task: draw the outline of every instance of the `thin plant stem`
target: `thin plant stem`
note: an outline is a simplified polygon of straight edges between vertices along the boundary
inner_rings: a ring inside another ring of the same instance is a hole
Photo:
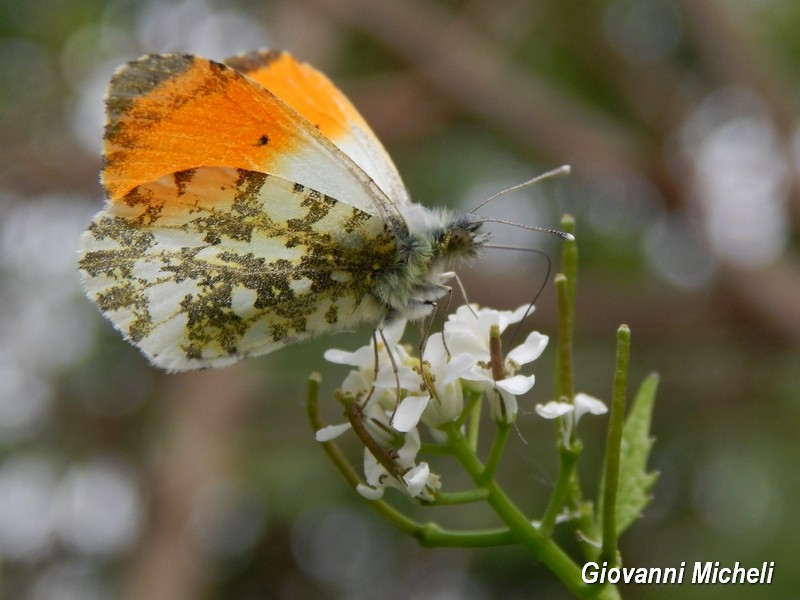
[[[571,482],[574,474],[575,468],[581,449],[580,445],[573,445],[567,448],[564,444],[559,444],[559,472],[557,480],[541,522],[540,530],[544,535],[548,536],[552,535],[556,522],[558,516],[561,512],[570,494]]]
[[[558,305],[558,342],[557,365],[557,398],[571,403],[574,396],[572,354],[572,341],[571,337],[572,327],[569,316],[570,312],[570,295],[567,277],[563,274],[557,274],[554,279],[556,289]]]
[[[488,455],[486,463],[484,476],[488,478],[492,477],[501,458],[511,431],[512,423],[499,422],[497,425],[497,431]]]
[[[558,344],[556,370],[556,397],[562,401],[572,402],[574,395],[574,382],[572,348],[574,309],[578,255],[576,241],[564,241],[562,254],[563,272],[556,275],[555,279],[558,307]],[[567,440],[564,419],[573,419],[572,413],[558,419],[556,427],[559,441],[559,475],[542,519],[541,529],[547,536],[552,535],[557,518],[568,500],[574,501],[576,487],[575,468],[581,449],[576,436],[575,427],[569,427],[570,435]],[[561,223],[567,232],[573,233],[575,229],[574,219],[565,214]]]
[[[559,313],[558,330],[558,350],[556,358],[556,399],[564,399],[568,402],[572,402],[574,394],[572,354],[572,338],[574,327],[575,301],[577,284],[578,260],[578,252],[577,241],[573,239],[564,241],[562,247],[562,271],[554,277],[556,288]],[[561,222],[562,229],[574,236],[576,228],[574,218],[570,215],[563,215]]]
[[[481,402],[482,398],[482,394],[473,392],[470,396],[467,406],[469,411],[467,417],[466,428],[467,442],[473,451],[477,451],[479,437],[481,416],[483,403]]]
[[[630,361],[630,331],[626,324],[618,328],[617,340],[616,365],[607,437],[603,497],[602,531],[603,537],[601,559],[608,561],[610,567],[618,563],[617,553],[616,504],[619,482],[619,475],[621,455],[621,447],[624,423],[627,386],[627,378]]]
[[[483,501],[487,498],[488,492],[483,488],[478,488],[457,492],[437,492],[434,500],[425,502],[426,505],[435,506],[464,504]]]
[[[563,231],[572,235],[574,239],[566,239],[564,242],[562,256],[563,272],[567,279],[568,285],[568,297],[570,310],[567,316],[568,318],[571,337],[574,323],[575,305],[579,256],[577,242],[575,238],[576,226],[574,218],[571,215],[567,214],[562,217],[561,224]]]

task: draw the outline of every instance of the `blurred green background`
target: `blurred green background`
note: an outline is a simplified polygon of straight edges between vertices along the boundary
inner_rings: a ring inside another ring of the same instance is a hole
[[[776,562],[772,586],[627,586],[625,598],[794,598],[800,589],[800,361],[799,160],[800,4],[792,0],[540,0],[395,0],[135,1],[2,0],[0,7],[0,597],[37,600],[204,600],[412,598],[426,599],[567,598],[566,590],[521,549],[425,550],[381,523],[332,471],[305,421],[303,399],[307,373],[323,369],[327,417],[341,420],[330,394],[346,372],[325,365],[321,353],[330,346],[352,349],[366,342],[368,331],[315,341],[223,370],[170,376],[155,370],[105,322],[80,291],[75,264],[78,235],[103,202],[97,178],[105,86],[114,66],[147,52],[186,51],[217,59],[260,47],[285,48],[324,71],[350,96],[386,144],[417,202],[468,209],[489,194],[565,162],[574,174],[494,201],[484,214],[552,227],[566,211],[577,216],[581,258],[576,349],[579,389],[607,400],[611,385],[615,328],[625,321],[633,331],[632,388],[653,369],[663,377],[652,429],[657,439],[650,465],[662,473],[645,516],[621,539],[626,566],[675,566],[701,559],[754,566]],[[552,347],[534,366],[538,384],[521,403],[520,419],[498,477],[531,516],[540,511],[556,476],[551,425],[536,417],[532,406],[552,398]],[[533,254],[493,251],[463,276],[472,300],[498,308],[514,308],[530,299],[544,276],[544,261]],[[580,425],[587,442],[581,471],[588,491],[595,487],[606,419],[588,418]],[[558,242],[548,236],[503,228],[499,242],[543,250],[558,261]],[[476,508],[420,512],[447,525],[492,526],[491,516]],[[527,327],[554,335],[553,287],[547,287]],[[461,489],[467,482],[442,463],[445,489]]]

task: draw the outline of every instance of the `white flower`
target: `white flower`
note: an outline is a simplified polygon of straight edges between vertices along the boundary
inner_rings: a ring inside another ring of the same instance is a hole
[[[434,428],[457,419],[463,410],[463,394],[460,378],[469,373],[478,360],[467,353],[449,356],[444,345],[442,334],[430,335],[425,348],[424,361],[428,382],[421,389],[413,391],[402,401],[394,417],[393,426],[399,431],[408,431],[417,426],[420,419],[427,425]]]
[[[526,339],[524,343],[511,350],[506,357],[507,369],[517,371],[521,366],[529,363],[541,356],[549,340],[548,336],[535,332],[531,332]]]
[[[371,435],[384,442],[390,442],[392,438],[389,421],[396,402],[396,389],[393,385],[391,390],[373,391],[373,396],[359,409],[362,413],[361,419]],[[351,370],[343,382],[341,388],[342,392],[351,396],[360,404],[368,397],[372,387],[368,380],[373,378],[374,368],[370,370]],[[317,441],[329,441],[341,435],[353,427],[348,420],[347,422],[324,427],[316,432],[315,436]]]
[[[353,352],[336,349],[327,350],[324,354],[324,358],[330,362],[357,367],[358,371],[366,381],[368,390],[373,386],[377,389],[384,390],[391,389],[396,391],[399,381],[401,389],[413,388],[419,384],[419,378],[412,368],[406,365],[407,351],[399,342],[406,325],[406,321],[397,321],[384,328],[383,333],[384,342],[380,335],[373,337],[369,344],[360,348]],[[376,354],[374,345],[377,338],[378,344],[377,361],[378,373],[375,377],[376,359]],[[394,368],[395,364],[398,370],[396,376]]]
[[[341,388],[342,392],[352,395],[355,398],[365,397],[369,392],[371,386],[366,377],[364,372],[357,370],[351,370],[346,377]],[[316,440],[320,442],[329,441],[338,437],[351,428],[351,423],[349,422],[324,427],[315,433]],[[343,351],[333,350],[327,352],[341,352]],[[354,356],[358,351],[355,353],[347,353]]]
[[[564,444],[568,447],[572,432],[577,426],[580,419],[584,414],[589,413],[597,415],[605,414],[608,410],[605,404],[600,400],[583,393],[577,393],[574,398],[574,403],[551,401],[544,405],[538,404],[535,408],[536,412],[542,417],[548,419],[554,419],[566,416],[563,423]]]
[[[409,432],[417,426],[421,416],[427,405],[430,397],[422,394],[410,394],[403,399],[395,412],[392,422],[393,428],[400,432]]]
[[[449,315],[444,327],[444,334],[448,349],[454,353],[462,352],[470,354],[476,359],[476,364],[468,373],[461,375],[463,379],[474,382],[473,386],[479,391],[487,392],[493,417],[496,421],[509,422],[513,421],[518,410],[516,396],[526,393],[534,385],[535,377],[516,374],[522,366],[531,362],[540,356],[547,345],[548,337],[533,331],[523,343],[509,352],[504,362],[504,369],[507,375],[503,380],[495,381],[490,366],[490,328],[496,324],[500,333],[509,325],[520,321],[529,309],[527,304],[513,311],[500,311],[484,308],[479,309],[474,305],[459,307],[454,314]]]
[[[452,353],[466,352],[474,356],[481,361],[488,361],[490,356],[489,351],[489,333],[492,325],[498,325],[500,334],[506,329],[508,325],[519,322],[528,310],[529,305],[524,305],[513,311],[502,311],[486,308],[479,308],[474,304],[460,306],[456,309],[455,313],[448,315],[448,319],[444,326],[445,338],[448,347]]]
[[[378,337],[378,372],[376,377],[375,370],[376,366],[375,337],[369,344],[353,352],[329,349],[324,356],[329,361],[354,367],[348,374],[341,387],[342,392],[352,396],[361,406],[358,417],[366,432],[373,440],[387,450],[394,447],[401,438],[403,446],[391,455],[401,477],[391,474],[375,457],[368,448],[364,447],[364,469],[366,484],[359,484],[356,489],[364,498],[375,499],[382,497],[386,486],[395,487],[412,497],[433,499],[432,492],[440,487],[439,478],[425,462],[415,463],[420,446],[419,432],[415,429],[420,416],[410,417],[405,413],[414,408],[412,403],[403,403],[398,408],[394,419],[403,427],[392,427],[390,422],[396,406],[398,380],[401,390],[410,397],[418,397],[422,386],[422,379],[414,367],[418,367],[418,360],[409,356],[406,350],[399,343],[405,323],[398,323],[384,329],[385,343]],[[322,428],[316,432],[316,439],[322,442],[334,439],[352,428],[352,422],[343,423]],[[388,355],[390,350],[395,365]]]
[[[324,354],[325,360],[333,363],[354,366],[364,370],[374,369],[375,356],[374,347],[374,340],[378,339],[379,354],[379,358],[385,358],[388,362],[388,356],[386,353],[386,348],[379,334],[376,332],[369,344],[360,348],[353,352],[336,349],[329,349]],[[383,336],[392,348],[397,346],[405,329],[406,321],[396,321],[383,329]]]
[[[572,404],[565,402],[549,401],[546,405],[536,404],[535,411],[542,417],[548,419],[555,419],[569,413],[574,411],[574,407]]]
[[[589,413],[596,415],[604,414],[608,412],[607,406],[600,400],[583,393],[577,393],[574,398],[575,410],[575,423],[577,424],[582,415]]]
[[[439,476],[431,472],[427,462],[415,463],[421,445],[418,431],[414,428],[404,434],[393,434],[389,422],[393,411],[379,406],[377,402],[370,401],[362,410],[361,421],[368,434],[379,444],[388,451],[401,435],[403,442],[399,450],[390,452],[398,472],[403,473],[400,479],[391,473],[379,462],[368,448],[364,447],[364,471],[366,484],[358,484],[357,491],[368,500],[381,498],[386,487],[394,487],[413,497],[429,500],[433,498],[433,494],[440,486]],[[316,432],[316,440],[322,442],[332,440],[352,428],[352,423],[345,423],[324,427]]]

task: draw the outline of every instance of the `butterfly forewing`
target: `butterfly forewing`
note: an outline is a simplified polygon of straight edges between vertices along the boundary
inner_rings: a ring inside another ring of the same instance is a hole
[[[147,56],[123,66],[113,75],[106,98],[107,120],[104,142],[105,162],[101,178],[109,199],[113,203],[137,186],[155,181],[165,176],[200,167],[218,166],[263,172],[311,187],[402,228],[401,215],[366,174],[306,119],[260,84],[225,65],[196,56],[168,54]]]

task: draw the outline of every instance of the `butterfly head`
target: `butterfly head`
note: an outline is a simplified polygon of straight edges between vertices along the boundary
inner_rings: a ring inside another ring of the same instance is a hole
[[[439,251],[448,268],[453,268],[475,259],[481,248],[489,239],[489,234],[481,232],[482,222],[475,219],[469,215],[465,215],[453,219],[442,229],[438,239]]]
[[[433,210],[415,204],[404,207],[403,215],[406,221],[410,237],[425,241],[432,254],[430,267],[440,267],[445,270],[451,270],[476,258],[480,249],[489,240],[489,235],[481,231],[484,220],[470,214],[456,215],[445,209]]]
[[[407,227],[398,234],[396,259],[393,265],[379,274],[375,282],[374,294],[385,310],[384,323],[398,318],[417,320],[429,315],[435,305],[435,301],[445,295],[449,288],[447,284],[453,270],[477,257],[488,236],[481,232],[482,223],[473,216],[469,215],[455,217],[447,211],[430,210],[418,205],[405,206],[404,215]]]

